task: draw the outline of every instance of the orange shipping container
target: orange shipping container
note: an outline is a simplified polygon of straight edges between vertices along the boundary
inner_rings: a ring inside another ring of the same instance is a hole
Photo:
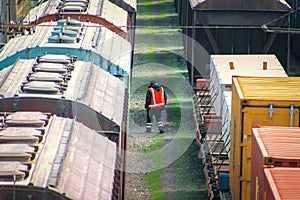
[[[300,197],[300,183],[299,185],[300,179],[300,168],[284,168],[278,167],[280,168],[268,168],[264,169],[265,182],[264,183],[264,199],[267,200],[279,200],[277,199],[286,200],[298,200]]]
[[[263,128],[253,128],[252,152],[251,167],[251,199],[264,199],[264,168],[283,167],[300,167],[300,128],[278,127],[265,127]]]
[[[250,199],[251,162],[252,136],[252,127],[261,126],[298,126],[299,124],[300,92],[298,92],[300,87],[300,77],[294,77],[233,77],[232,98],[232,103],[230,145],[230,186],[234,199]]]

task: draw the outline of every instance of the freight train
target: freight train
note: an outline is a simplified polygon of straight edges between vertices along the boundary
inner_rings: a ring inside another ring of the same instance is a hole
[[[288,133],[285,136],[297,141],[297,137],[292,137],[293,134],[287,132],[300,131],[296,129],[289,130],[287,127],[299,126],[299,109],[297,89],[299,78],[287,77],[299,73],[299,48],[298,31],[299,27],[298,10],[299,1],[278,1],[274,0],[260,1],[238,1],[228,0],[220,2],[213,0],[202,1],[192,0],[190,1],[173,1],[179,16],[179,21],[185,36],[183,39],[189,67],[189,76],[191,84],[195,89],[194,104],[197,142],[201,150],[204,168],[210,199],[291,199],[292,184],[285,182],[281,176],[285,173],[292,183],[297,182],[297,169],[289,169],[298,166],[297,153],[287,148],[281,148],[282,154],[267,156],[265,147],[259,146],[253,141],[263,140],[261,135],[257,136],[254,132],[264,132],[258,127],[272,126],[267,133],[275,135],[280,132],[273,126],[279,126]],[[282,146],[290,144],[284,141],[283,136],[270,136],[276,140],[282,140]],[[274,141],[267,148],[281,146]],[[293,198],[297,197],[297,188],[295,187]],[[259,154],[259,160],[254,160]],[[297,150],[297,143],[293,147]]]
[[[272,173],[280,173],[281,167],[286,167],[283,171],[294,173],[292,168],[299,167],[299,155],[298,150],[300,146],[297,135],[300,129],[291,127],[299,127],[299,95],[296,91],[299,86],[300,77],[288,77],[283,68],[274,55],[211,55],[211,78],[207,80],[200,79],[195,97],[194,106],[197,126],[196,135],[202,154],[202,158],[210,199],[265,199],[266,195],[270,199],[290,199],[292,192],[294,197],[298,197],[296,192],[291,189],[293,181],[297,181],[297,177],[293,178],[292,174],[286,174],[291,182],[283,184],[281,178]]]
[[[0,53],[0,116],[1,120],[0,137],[0,199],[124,199],[125,189],[125,164],[126,160],[129,93],[128,93],[132,67],[134,31],[130,28],[135,21],[135,1],[113,2],[106,0],[93,0],[69,1],[49,0],[32,9],[22,23],[9,26],[2,26],[2,30],[6,33],[9,39]],[[117,18],[112,17],[116,13],[121,15]],[[28,29],[23,30],[25,24]]]
[[[206,149],[203,152],[203,161],[205,172],[210,175],[206,177],[209,181],[208,187],[212,191],[220,191],[212,188],[218,188],[218,184],[222,190],[229,190],[229,174],[231,162],[235,160],[231,154],[232,152],[236,152],[231,145],[232,138],[232,126],[231,128],[232,110],[236,108],[237,103],[232,101],[232,77],[239,75],[240,76],[280,77],[285,78],[287,74],[275,55],[212,55],[210,65],[210,79],[206,80],[200,79],[197,80],[197,86],[200,90],[196,92],[195,106],[200,105],[200,110],[196,109],[200,118],[197,123],[203,126],[202,132],[198,129],[197,139],[198,137],[198,143],[201,149]],[[200,142],[199,138],[205,138],[205,140]],[[211,196],[219,196],[219,194],[215,194]],[[203,132],[201,137],[199,133]],[[205,90],[202,89],[206,86]]]

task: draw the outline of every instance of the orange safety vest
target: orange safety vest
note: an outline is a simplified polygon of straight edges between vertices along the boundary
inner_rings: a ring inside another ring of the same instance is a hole
[[[150,104],[152,104],[148,107],[153,108],[161,107],[165,106],[164,90],[162,86],[160,90],[161,91],[158,91],[152,88],[148,88],[149,91],[152,95]]]

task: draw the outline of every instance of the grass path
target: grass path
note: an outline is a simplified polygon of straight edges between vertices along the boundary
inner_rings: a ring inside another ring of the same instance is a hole
[[[133,75],[131,87],[130,118],[130,129],[129,134],[136,135],[150,141],[138,149],[150,156],[152,167],[150,171],[141,176],[144,181],[144,187],[149,190],[152,199],[207,199],[207,193],[202,171],[201,161],[197,158],[198,148],[194,141],[195,131],[192,106],[192,90],[189,84],[186,74],[187,72],[184,59],[181,30],[172,27],[178,25],[177,15],[174,10],[173,0],[140,0],[138,3],[137,24],[135,44],[135,51]],[[154,79],[165,87],[168,94],[168,103],[166,113],[166,133],[163,135],[158,135],[154,133],[149,136],[144,134],[145,126],[145,113],[143,109],[144,104],[145,92],[151,79]],[[138,198],[143,199],[140,195]]]

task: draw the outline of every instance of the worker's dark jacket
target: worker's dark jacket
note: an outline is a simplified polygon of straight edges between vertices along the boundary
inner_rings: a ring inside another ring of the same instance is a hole
[[[153,84],[153,85],[148,87],[148,90],[146,94],[146,99],[145,108],[150,108],[149,106],[153,105],[153,99],[154,99],[152,95],[153,95],[152,91],[151,93],[151,88],[154,88],[152,89],[158,91],[156,92],[154,90],[154,93],[164,92],[163,93],[163,97],[164,101],[163,104],[166,105],[167,101],[167,96],[165,91],[163,87],[162,87],[158,84]],[[156,99],[159,99],[157,96]]]

